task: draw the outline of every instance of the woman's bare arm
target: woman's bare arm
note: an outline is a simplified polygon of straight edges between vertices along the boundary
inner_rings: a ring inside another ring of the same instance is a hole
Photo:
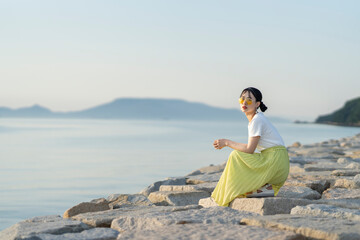
[[[260,136],[255,136],[257,137],[250,137],[247,144],[235,142],[231,140],[227,139],[219,139],[214,141],[213,146],[217,149],[221,149],[226,146],[227,146],[235,150],[238,150],[243,152],[253,154],[260,139]]]

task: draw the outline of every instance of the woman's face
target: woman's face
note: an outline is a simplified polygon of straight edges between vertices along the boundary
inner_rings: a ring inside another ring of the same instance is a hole
[[[242,112],[247,113],[255,113],[257,109],[257,108],[260,104],[260,102],[256,102],[254,95],[250,92],[249,91],[242,94],[239,100],[239,104],[240,102]]]

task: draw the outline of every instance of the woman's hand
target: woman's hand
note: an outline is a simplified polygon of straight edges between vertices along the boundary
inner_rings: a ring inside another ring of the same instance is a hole
[[[228,140],[226,139],[217,139],[219,140],[215,140],[213,144],[213,145],[215,149],[221,149],[226,146],[228,146]]]

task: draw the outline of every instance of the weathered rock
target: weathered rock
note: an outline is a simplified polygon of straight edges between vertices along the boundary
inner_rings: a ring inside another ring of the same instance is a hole
[[[230,225],[222,224],[177,224],[150,230],[139,230],[127,231],[119,236],[118,240],[130,240],[135,239],[139,240],[158,239],[167,239],[190,240],[200,240],[198,239],[215,240],[223,239],[232,240],[249,240],[247,239],[256,240],[300,240],[305,239],[301,236],[288,231],[277,231],[251,226]]]
[[[321,204],[309,204],[311,205],[303,206],[297,206],[291,210],[291,214],[306,215],[318,216],[327,217],[331,217],[345,219],[349,220],[360,221],[360,210],[351,209],[336,207],[336,206]]]
[[[343,178],[336,180],[334,187],[337,188],[344,188],[353,189],[360,188],[360,174],[359,174],[354,177],[355,178],[350,179],[346,178]]]
[[[157,191],[159,192],[154,192],[149,195],[149,200],[155,204],[159,206],[168,206],[166,205],[175,206],[183,206],[188,205],[197,204],[201,198],[205,198],[210,196],[209,192],[202,191],[184,192],[180,191],[176,192],[166,191]]]
[[[36,217],[34,218],[22,221],[0,232],[0,240],[14,240],[30,238],[36,239],[36,236],[43,233],[52,234],[56,235],[68,233],[75,233],[90,229],[89,226],[81,222],[68,219],[64,219],[60,216],[51,215],[51,216]]]
[[[226,162],[220,165],[212,165],[198,169],[192,172],[185,176],[192,176],[202,174],[209,174],[222,172],[224,170],[226,163]]]
[[[280,215],[258,217],[243,219],[241,221],[243,224],[268,228],[292,231],[298,234],[300,234],[309,238],[319,239],[340,240],[351,240],[360,239],[360,222],[334,218],[332,217],[322,217],[314,216],[300,215],[278,214]]]
[[[327,189],[327,190],[323,192],[322,199],[360,199],[360,189],[351,189],[339,188],[335,188],[333,189]]]
[[[343,208],[354,209],[360,209],[360,203],[359,199],[353,198],[355,199],[321,199],[316,201],[316,203],[321,204],[325,204],[339,207]]]
[[[301,164],[290,163],[290,173],[300,173],[305,171]]]
[[[210,197],[206,198],[200,199],[198,204],[203,207],[206,208],[213,207],[217,207],[218,205],[214,200],[212,197]]]
[[[293,147],[297,148],[301,146],[301,143],[299,142],[295,142],[290,146]]]
[[[69,218],[76,215],[83,213],[89,212],[93,212],[109,210],[110,208],[107,201],[104,198],[102,201],[90,202],[83,202],[77,205],[72,207],[64,212],[63,217],[65,218]]]
[[[129,206],[150,206],[154,205],[147,197],[141,194],[113,194],[109,196],[107,200],[111,209],[115,209],[117,208]]]
[[[359,170],[360,168],[360,163],[354,162],[349,164],[345,167],[348,169],[355,170]]]
[[[297,186],[283,186],[280,190],[277,196],[277,197],[288,198],[295,198],[314,199],[319,199],[321,198],[321,194],[318,192],[307,187]]]
[[[222,207],[217,207],[213,208],[209,208],[195,209],[186,211],[174,212],[151,212],[140,215],[135,212],[133,214],[129,213],[116,219],[112,222],[111,228],[121,232],[133,230],[144,230],[155,229],[159,227],[164,226],[176,224],[192,224],[196,223],[211,224],[230,224],[235,225],[239,224],[242,218],[247,217],[257,216],[257,214],[246,212],[238,211],[233,209]]]
[[[253,212],[262,215],[267,215],[282,214],[284,213],[289,214],[292,208],[296,206],[300,206],[310,204],[312,203],[312,201],[305,199],[286,198],[274,197],[270,197],[268,198],[237,198],[230,203],[229,207],[237,210],[244,211]]]
[[[217,182],[211,182],[209,183],[205,183],[193,185],[173,185],[175,186],[170,185],[166,185],[160,186],[160,191],[184,191],[188,192],[195,191],[203,191],[211,193],[213,191],[217,184]]]
[[[332,171],[331,175],[336,176],[354,176],[360,174],[360,169],[358,170],[342,169],[344,170],[336,170]]]
[[[186,178],[184,177],[180,177],[178,178],[168,178],[164,180],[155,182],[146,188],[141,191],[140,194],[147,196],[147,197],[153,192],[159,191],[160,186],[163,185],[185,185],[186,183]]]
[[[341,170],[346,169],[346,165],[332,162],[326,161],[324,162],[320,162],[312,164],[305,164],[304,167],[305,171],[328,171]]]
[[[338,159],[337,162],[337,163],[342,164],[347,164],[352,162],[351,158],[347,157],[342,157]]]
[[[303,182],[310,181],[314,181],[312,182],[321,181],[325,181],[326,183],[327,188],[333,186],[336,180],[338,179],[337,176],[331,175],[332,172],[330,171],[310,171],[312,172],[294,173],[289,174],[288,179],[287,181],[292,180],[305,181]]]
[[[79,233],[68,233],[60,235],[46,234],[41,234],[36,236],[36,240],[116,240],[119,234],[119,232],[113,229],[107,228],[94,228],[92,229],[83,231]],[[34,238],[30,238],[29,240],[34,240]],[[27,238],[23,239],[27,240]]]
[[[210,182],[218,182],[221,176],[222,172],[217,172],[219,173],[207,173],[199,175],[189,176],[187,178],[186,183],[189,184],[198,184]]]
[[[325,180],[303,180],[289,179],[285,182],[284,186],[299,186],[311,188],[311,189],[316,191],[321,194],[322,194],[323,191],[330,187],[331,183],[329,181]]]
[[[110,227],[113,220],[119,217],[123,216],[127,214],[137,214],[142,215],[146,213],[153,212],[162,212],[160,213],[166,212],[185,211],[191,209],[196,209],[201,206],[195,205],[191,205],[189,206],[161,206],[157,207],[151,206],[145,206],[127,207],[99,212],[89,213],[80,214],[72,217],[72,219],[81,221],[91,226],[96,227]]]

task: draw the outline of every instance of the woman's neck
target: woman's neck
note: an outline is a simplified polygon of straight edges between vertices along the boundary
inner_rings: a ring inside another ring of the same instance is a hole
[[[246,116],[249,121],[250,123],[251,121],[255,115],[257,113],[255,112],[250,112],[252,113],[248,112],[250,113],[245,113]]]

